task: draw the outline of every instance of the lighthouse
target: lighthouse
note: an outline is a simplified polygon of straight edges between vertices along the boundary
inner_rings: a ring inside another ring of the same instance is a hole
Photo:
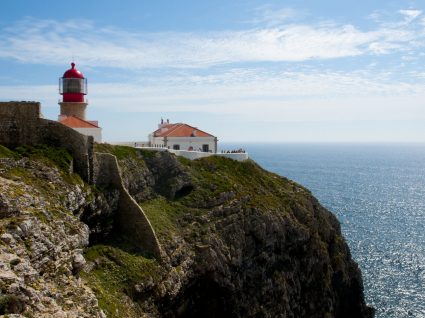
[[[97,121],[86,120],[86,110],[88,103],[85,96],[87,95],[87,80],[84,76],[83,73],[76,69],[75,63],[71,63],[71,69],[68,69],[59,80],[59,92],[62,97],[62,101],[59,102],[60,108],[60,115],[57,117],[59,122],[85,135],[93,137],[95,142],[101,142],[101,129],[99,126]]]

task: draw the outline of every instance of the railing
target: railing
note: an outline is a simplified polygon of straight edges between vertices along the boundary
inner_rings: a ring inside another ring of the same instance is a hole
[[[176,155],[177,156],[181,156],[186,158],[190,160],[193,160],[207,157],[214,156],[224,157],[239,161],[244,161],[249,159],[248,153],[220,153],[206,152],[198,151],[180,150],[176,150],[163,147],[137,147],[135,148],[157,151],[167,151]]]
[[[119,142],[111,143],[117,145],[121,145],[133,147],[139,149],[141,149],[164,152],[167,151],[176,155],[184,157],[190,160],[193,160],[206,157],[215,156],[224,157],[239,161],[244,161],[249,159],[249,154],[245,152],[242,152],[239,150],[231,152],[222,152],[218,153],[197,151],[187,150],[179,150],[171,149],[161,144],[154,145],[152,146],[148,146],[149,142],[147,141],[141,141],[139,142]]]

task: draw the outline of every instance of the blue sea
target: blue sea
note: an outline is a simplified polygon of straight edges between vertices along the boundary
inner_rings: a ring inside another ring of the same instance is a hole
[[[222,149],[236,149],[242,146],[249,152],[250,157],[266,169],[287,177],[310,189],[323,205],[335,214],[340,221],[343,233],[350,247],[354,259],[358,262],[363,274],[366,302],[376,308],[376,318],[425,317],[425,144],[251,144],[224,144]]]

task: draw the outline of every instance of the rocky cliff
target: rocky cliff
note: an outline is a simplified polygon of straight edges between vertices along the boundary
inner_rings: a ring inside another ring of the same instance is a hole
[[[63,150],[45,147],[23,148],[12,151],[0,147],[0,314],[19,314],[27,317],[294,317],[373,317],[373,311],[365,305],[360,270],[352,259],[335,217],[321,206],[308,190],[289,180],[265,171],[252,161],[240,163],[229,159],[212,157],[192,162],[163,152],[136,151],[130,148],[98,145],[96,151],[112,153],[118,158],[124,185],[149,218],[164,252],[163,260],[153,259],[129,239],[133,233],[122,234],[116,230],[118,191],[112,187],[97,188],[86,184],[76,175],[70,173],[72,161]]]

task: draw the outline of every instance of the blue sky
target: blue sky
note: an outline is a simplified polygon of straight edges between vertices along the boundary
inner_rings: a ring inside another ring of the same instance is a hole
[[[2,0],[0,8],[0,100],[36,100],[42,102],[44,117],[55,119],[59,113],[57,80],[69,66],[72,57],[89,82],[89,119],[98,120],[103,128],[104,139],[109,141],[146,140],[148,133],[154,130],[161,117],[168,118],[173,122],[186,122],[216,135],[222,141],[288,142],[425,141],[425,1],[351,1],[259,1],[255,0],[187,1],[115,1],[106,0],[73,1],[69,4],[59,1]]]

